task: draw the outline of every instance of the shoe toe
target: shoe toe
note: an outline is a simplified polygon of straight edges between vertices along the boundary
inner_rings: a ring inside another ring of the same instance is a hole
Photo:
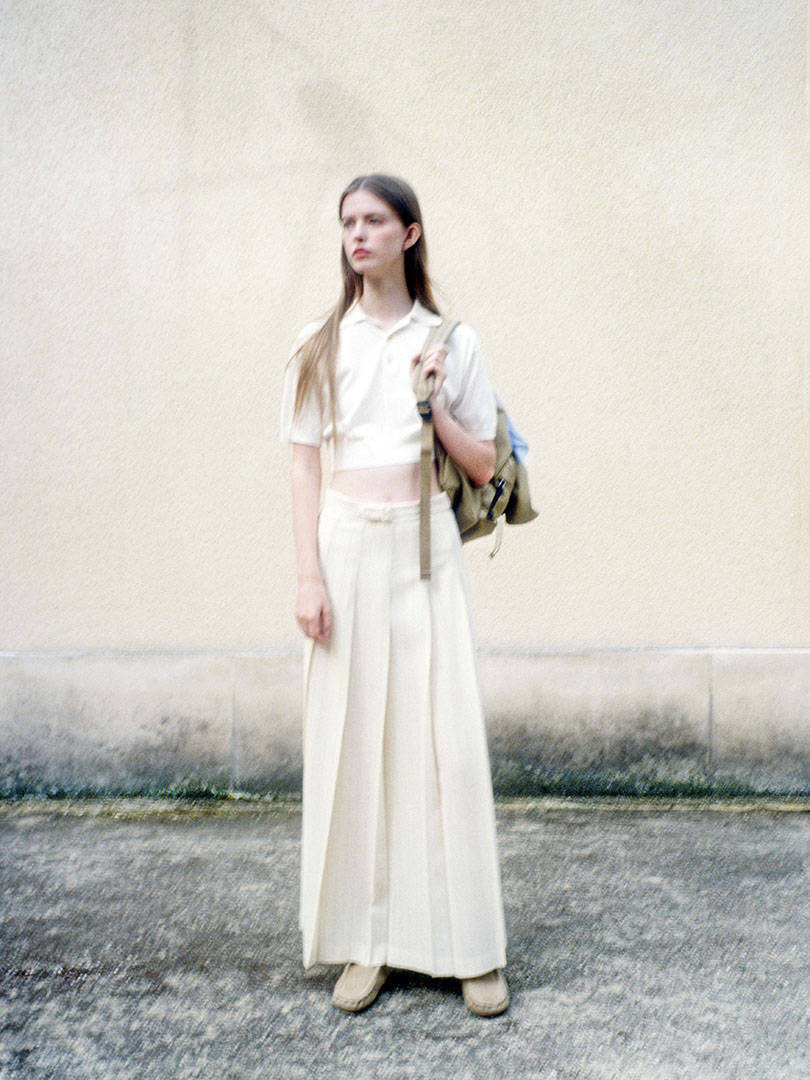
[[[497,970],[475,978],[462,980],[463,997],[468,1008],[476,1015],[485,1017],[498,1015],[506,1010],[510,1003],[508,986],[505,978],[501,972]]]

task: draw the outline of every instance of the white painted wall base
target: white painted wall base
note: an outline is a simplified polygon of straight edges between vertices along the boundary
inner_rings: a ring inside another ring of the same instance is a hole
[[[810,792],[810,650],[748,650],[720,649],[519,653],[481,652],[480,666],[496,791],[530,795],[545,790],[697,791],[702,789]],[[0,791],[7,793],[62,791],[117,792],[196,788],[294,793],[300,789],[300,652],[260,653],[0,653]]]

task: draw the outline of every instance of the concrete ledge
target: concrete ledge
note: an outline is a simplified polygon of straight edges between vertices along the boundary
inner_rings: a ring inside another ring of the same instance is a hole
[[[579,653],[481,653],[480,667],[496,792],[509,795],[584,794],[810,793],[810,650],[608,650]],[[214,789],[295,793],[300,790],[300,653],[177,654],[154,653],[0,654],[0,793],[185,791]]]
[[[494,779],[497,789],[504,794],[580,793],[588,791],[690,789],[711,783],[710,689],[712,660],[708,655],[689,653],[601,652],[597,653],[523,656],[491,655],[481,656],[481,678],[489,727]]]
[[[810,791],[810,652],[791,653],[750,653],[724,652],[713,659],[713,755],[715,766],[739,777],[741,781],[756,784],[765,789],[779,788]]]
[[[79,654],[0,657],[0,791],[52,790],[123,791],[202,788],[295,791],[300,787],[300,657],[296,655],[205,655]]]

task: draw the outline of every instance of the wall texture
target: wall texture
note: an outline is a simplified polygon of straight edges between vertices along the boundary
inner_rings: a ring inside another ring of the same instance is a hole
[[[0,45],[5,95],[0,500],[0,749],[7,785],[166,782],[163,736],[207,725],[212,743],[189,740],[176,776],[222,777],[229,784],[296,775],[297,650],[285,451],[276,438],[283,361],[298,327],[334,302],[338,285],[337,193],[354,174],[378,168],[408,176],[422,198],[435,278],[445,305],[477,327],[494,380],[529,442],[538,524],[511,533],[493,562],[483,542],[469,552],[495,757],[506,770],[554,767],[559,725],[582,733],[579,749],[566,742],[566,769],[622,769],[631,729],[642,761],[680,732],[701,764],[733,746],[735,759],[794,786],[810,775],[810,506],[808,12],[805,0],[730,5],[714,0],[619,0],[369,3],[354,9],[327,2],[2,0]],[[229,678],[251,702],[247,753],[238,706],[219,707]],[[678,668],[677,695],[650,700],[662,663]],[[706,663],[723,682],[710,693]],[[694,739],[681,720],[700,716]]]

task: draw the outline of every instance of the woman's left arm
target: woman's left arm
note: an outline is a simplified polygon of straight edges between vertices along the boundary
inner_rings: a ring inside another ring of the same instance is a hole
[[[496,459],[495,444],[493,440],[480,441],[471,436],[434,395],[432,402],[432,410],[435,433],[448,453],[464,471],[475,486],[479,487],[491,480],[494,474]]]

